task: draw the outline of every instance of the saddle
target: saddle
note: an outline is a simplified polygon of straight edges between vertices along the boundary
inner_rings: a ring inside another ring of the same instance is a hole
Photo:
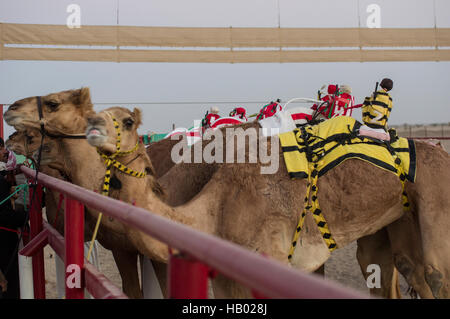
[[[414,183],[416,172],[415,145],[413,140],[398,137],[383,139],[369,131],[367,136],[362,124],[353,118],[345,116],[339,116],[312,126],[307,125],[279,135],[281,145],[285,162],[289,175],[292,179],[303,178],[308,179],[304,208],[299,219],[289,253],[288,260],[292,258],[304,221],[307,211],[311,212],[322,235],[323,239],[330,251],[339,247],[333,238],[319,204],[318,193],[318,179],[329,171],[348,159],[360,159],[390,172],[398,176],[402,185],[402,198],[404,209],[408,210],[409,204],[406,192],[403,190],[406,179]]]

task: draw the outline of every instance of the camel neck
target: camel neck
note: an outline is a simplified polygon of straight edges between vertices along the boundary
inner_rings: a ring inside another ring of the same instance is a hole
[[[60,144],[61,152],[64,154],[65,158],[66,173],[74,183],[90,190],[97,190],[100,186],[99,181],[104,177],[105,171],[105,167],[100,157],[94,148],[90,146],[86,140],[61,139]]]

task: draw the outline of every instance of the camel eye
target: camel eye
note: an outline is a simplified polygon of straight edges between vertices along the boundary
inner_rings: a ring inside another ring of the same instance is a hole
[[[56,110],[58,108],[59,104],[58,102],[52,101],[45,101],[45,105],[46,105],[52,110]]]
[[[32,144],[33,141],[33,137],[32,136],[26,135],[26,140],[27,144]]]
[[[132,125],[133,127],[134,121],[132,118],[126,118],[128,119],[124,119],[123,122],[124,126],[128,129],[131,129]]]

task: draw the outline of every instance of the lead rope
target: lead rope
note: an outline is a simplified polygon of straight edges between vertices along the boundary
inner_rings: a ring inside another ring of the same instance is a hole
[[[146,176],[146,172],[138,172],[132,169],[131,169],[117,161],[115,158],[116,157],[127,155],[137,151],[139,144],[139,140],[136,144],[131,150],[120,152],[121,144],[121,134],[119,125],[115,118],[111,114],[107,113],[111,116],[117,133],[116,147],[116,151],[113,155],[108,156],[102,153],[97,149],[97,151],[105,161],[106,169],[104,181],[102,189],[102,195],[109,196],[110,185],[111,171],[112,166],[116,167],[119,170],[124,173],[138,178],[142,178]],[[102,217],[102,212],[99,213],[90,244],[87,256],[87,259],[89,262],[93,248],[93,247],[98,231]]]

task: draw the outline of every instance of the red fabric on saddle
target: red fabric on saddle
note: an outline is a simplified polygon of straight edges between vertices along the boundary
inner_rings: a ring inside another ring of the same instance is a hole
[[[300,120],[304,119],[309,121],[310,120],[312,119],[312,115],[311,115],[304,113],[294,113],[296,114],[291,114],[291,116],[294,121],[296,120]]]

